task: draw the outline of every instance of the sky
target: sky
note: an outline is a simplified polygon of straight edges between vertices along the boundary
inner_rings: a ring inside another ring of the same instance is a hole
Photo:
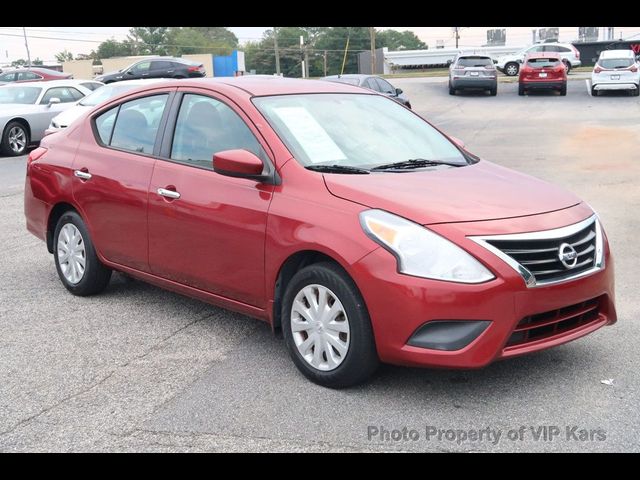
[[[96,49],[100,42],[112,37],[118,40],[126,39],[130,27],[26,27],[32,59],[39,58],[47,62],[55,62],[55,54],[66,49],[75,55]],[[21,27],[0,27],[0,64],[8,63],[19,58],[26,58],[26,51]],[[437,40],[443,40],[445,47],[454,47],[455,43],[451,27],[375,27],[380,30],[390,28],[398,30],[411,30],[431,48],[435,48]],[[460,48],[479,46],[486,43],[486,29],[504,27],[462,27],[459,44]],[[524,46],[532,42],[532,30],[543,27],[507,27],[507,45]],[[265,30],[272,27],[229,27],[242,42],[259,40]],[[640,27],[615,27],[615,38],[628,38],[632,36],[640,40]],[[578,27],[560,27],[560,41],[572,41],[578,37]],[[600,27],[601,36],[605,27]]]

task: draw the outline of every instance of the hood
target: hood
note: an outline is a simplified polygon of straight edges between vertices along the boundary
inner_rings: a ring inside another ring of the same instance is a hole
[[[84,106],[76,104],[72,107],[62,112],[52,119],[52,121],[55,121],[59,126],[66,127],[75,120],[80,117],[86,112],[94,108],[93,106]]]
[[[416,171],[403,173],[378,172],[367,175],[324,174],[326,186],[332,195],[373,208],[383,209],[421,224],[427,224],[491,220],[533,215],[568,208],[582,202],[579,198],[565,190],[530,176],[484,161],[466,167]]]

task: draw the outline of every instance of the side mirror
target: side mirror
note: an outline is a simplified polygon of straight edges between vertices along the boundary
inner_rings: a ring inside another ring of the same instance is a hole
[[[134,74],[132,70],[127,70],[125,73],[128,75],[132,75]]]
[[[402,94],[403,92],[404,91],[400,88],[396,88],[395,91],[396,96],[398,96]]]
[[[56,97],[53,97],[49,99],[48,107],[50,107],[55,104],[60,104],[61,102],[60,98]]]
[[[460,148],[463,149],[465,149],[465,144],[462,140],[458,138],[453,136],[449,136],[449,139],[456,145]]]
[[[231,177],[247,178],[261,181],[267,178],[262,174],[264,167],[263,161],[254,154],[246,150],[240,149],[228,150],[215,153],[213,157],[213,170],[218,174]]]
[[[521,64],[523,63],[523,59],[518,59],[517,62]]]

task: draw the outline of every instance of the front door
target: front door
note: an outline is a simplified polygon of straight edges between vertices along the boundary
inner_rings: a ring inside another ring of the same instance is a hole
[[[149,191],[149,261],[153,274],[187,285],[255,306],[263,307],[265,302],[264,277],[264,254],[267,214],[274,187],[248,179],[225,177],[212,171],[212,157],[215,152],[232,149],[246,149],[256,154],[265,162],[270,161],[263,146],[252,129],[248,125],[246,116],[232,104],[204,94],[185,92],[181,99],[174,127],[169,119],[166,135],[173,136],[163,153],[167,160],[157,160]]]
[[[155,162],[154,153],[157,136],[169,94],[165,92],[137,98],[114,107],[96,116],[94,131],[87,129],[85,135],[96,136],[96,141],[81,142],[74,161],[73,195],[89,223],[90,232],[98,249],[106,259],[112,262],[148,272],[148,236],[147,221],[148,191]]]

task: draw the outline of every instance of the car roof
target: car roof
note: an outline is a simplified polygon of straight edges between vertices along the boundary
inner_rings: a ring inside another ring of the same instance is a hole
[[[70,79],[62,79],[60,80],[43,81],[25,82],[13,82],[3,85],[4,88],[11,88],[34,87],[47,87],[49,88],[59,86],[77,86],[90,81],[95,82],[92,80],[86,80],[78,79],[80,80]]]
[[[376,75],[366,74],[344,74],[342,75],[333,75],[322,77],[322,79],[328,79],[347,78],[362,79],[370,77],[376,77]]]
[[[485,58],[489,59],[493,58],[490,55],[486,54],[482,54],[470,52],[462,52],[457,55],[457,58],[470,58],[468,57],[475,58]]]
[[[561,56],[559,52],[533,52],[535,53],[531,53],[526,56],[527,59],[538,58],[551,58],[560,59]]]
[[[363,89],[353,85],[335,82],[328,82],[306,79],[297,79],[266,75],[249,75],[237,77],[198,78],[194,79],[166,80],[166,84],[161,86],[170,86],[174,85],[200,87],[218,87],[223,85],[241,90],[253,96],[261,96],[308,93],[363,93]],[[157,87],[158,83],[153,85]]]
[[[615,50],[605,50],[600,53],[600,59],[613,58],[621,58],[630,57],[634,58],[635,54],[633,50],[629,49],[619,49]]]

